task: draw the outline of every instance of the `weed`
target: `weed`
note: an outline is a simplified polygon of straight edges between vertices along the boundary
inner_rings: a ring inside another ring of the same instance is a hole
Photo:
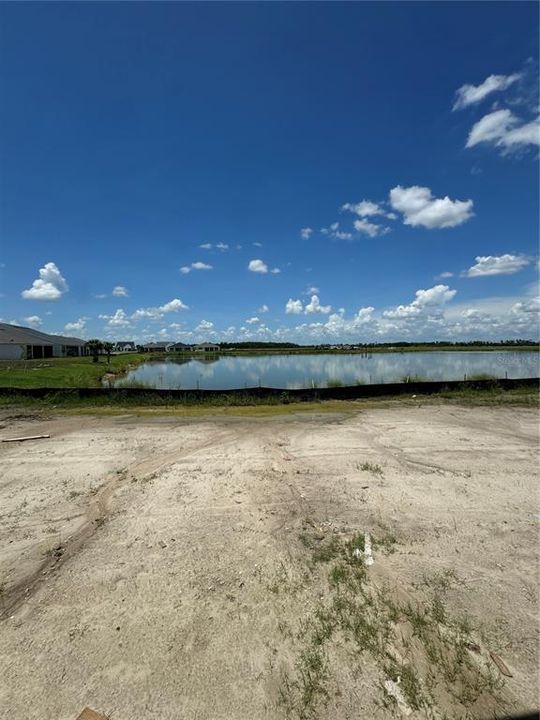
[[[330,388],[336,388],[343,387],[344,383],[341,380],[337,379],[328,379],[327,383],[327,387]]]
[[[375,464],[368,462],[364,462],[359,469],[365,472],[369,472],[376,476],[383,476],[383,470],[381,466],[377,464]]]

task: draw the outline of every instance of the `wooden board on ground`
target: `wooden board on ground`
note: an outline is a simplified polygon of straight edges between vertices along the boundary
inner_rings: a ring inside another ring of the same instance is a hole
[[[106,716],[99,713],[87,707],[82,712],[78,717],[77,720],[108,720]]]

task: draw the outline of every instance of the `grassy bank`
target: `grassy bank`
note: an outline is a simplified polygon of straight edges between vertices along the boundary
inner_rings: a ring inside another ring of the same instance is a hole
[[[80,398],[63,393],[51,393],[42,398],[34,398],[21,395],[0,395],[0,410],[25,410],[41,413],[58,412],[72,414],[101,414],[112,415],[125,413],[143,415],[158,414],[184,416],[210,415],[215,416],[225,415],[238,416],[252,415],[257,416],[280,415],[301,412],[313,413],[330,412],[353,412],[380,407],[422,406],[441,403],[471,406],[494,406],[511,405],[525,407],[539,407],[539,396],[537,390],[530,387],[521,387],[505,390],[496,387],[482,390],[463,387],[423,396],[408,395],[363,398],[351,400],[321,400],[297,401],[285,396],[265,397],[261,398],[245,393],[234,395],[225,393],[213,396],[200,397],[195,394],[177,398],[169,396],[160,397],[153,394],[110,398],[106,396]]]
[[[91,357],[78,357],[56,358],[37,360],[11,361],[0,361],[0,386],[27,388],[44,387],[66,387],[70,388],[83,387],[99,387],[103,376],[109,372],[117,374],[123,373],[148,359],[148,354],[128,353],[120,355],[111,355],[109,365],[105,356],[100,356],[98,363],[94,363]]]

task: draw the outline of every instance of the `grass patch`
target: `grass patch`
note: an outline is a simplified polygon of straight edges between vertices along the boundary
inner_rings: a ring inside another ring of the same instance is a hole
[[[383,470],[381,466],[377,464],[374,464],[369,462],[365,462],[359,466],[359,469],[364,472],[368,472],[376,476],[383,476]]]
[[[361,674],[368,661],[378,674],[382,696],[373,699],[386,705],[399,702],[384,686],[391,679],[399,689],[402,699],[410,710],[430,713],[432,708],[445,707],[452,717],[468,717],[481,696],[486,707],[495,708],[499,700],[500,681],[490,669],[489,661],[472,657],[470,647],[478,647],[472,640],[473,625],[468,618],[455,618],[448,609],[444,594],[459,580],[452,570],[426,578],[416,586],[416,596],[403,600],[404,588],[376,587],[364,562],[364,533],[358,533],[347,538],[334,536],[323,542],[305,532],[301,540],[311,572],[313,590],[306,586],[305,591],[310,595],[317,594],[320,598],[302,620],[297,638],[300,644],[294,669],[283,675],[280,695],[287,717],[303,719],[325,716],[325,708],[338,682],[329,659],[337,652],[346,653],[346,662],[353,675]],[[384,536],[372,538],[372,546],[384,548],[395,543],[393,535],[386,530]],[[339,691],[333,701],[339,703]]]
[[[0,361],[0,385],[13,388],[64,387],[74,388],[79,387],[101,387],[103,376],[108,373],[121,374],[149,359],[147,354],[137,353],[127,353],[120,355],[111,355],[109,364],[105,356],[100,356],[99,362],[94,363],[91,356],[81,357],[51,358],[36,360]]]

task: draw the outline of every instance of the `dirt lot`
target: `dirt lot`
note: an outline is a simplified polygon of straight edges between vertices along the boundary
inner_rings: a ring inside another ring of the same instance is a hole
[[[533,409],[393,406],[346,414],[293,415],[289,417],[203,419],[115,417],[0,417],[0,438],[48,433],[51,439],[0,444],[0,715],[11,720],[74,720],[86,705],[115,719],[253,720],[263,718],[487,718],[534,709],[537,705],[538,635],[538,413]]]

